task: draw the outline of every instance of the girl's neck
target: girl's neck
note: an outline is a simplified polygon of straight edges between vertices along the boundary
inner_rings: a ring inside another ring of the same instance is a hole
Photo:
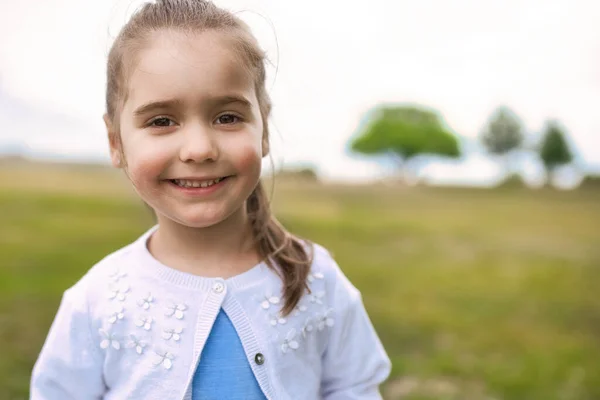
[[[260,261],[258,253],[254,244],[250,225],[244,206],[240,211],[236,212],[225,220],[213,226],[205,228],[194,228],[183,225],[162,216],[158,216],[159,228],[148,241],[148,249],[153,256],[164,265],[185,272],[207,277],[221,277],[226,279],[244,272],[250,269]]]

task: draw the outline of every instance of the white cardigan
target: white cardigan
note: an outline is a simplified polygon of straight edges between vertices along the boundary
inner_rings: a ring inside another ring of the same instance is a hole
[[[205,278],[175,270],[158,262],[146,248],[147,239],[157,229],[156,225],[134,242],[102,259],[78,282],[64,293],[60,307],[32,374],[30,398],[34,400],[139,399],[150,400],[191,399],[191,380],[216,315],[222,307],[235,326],[254,374],[265,396],[271,400],[326,400],[381,399],[379,386],[389,375],[391,365],[365,310],[358,290],[351,284],[325,249],[317,244],[309,282],[311,293],[305,294],[295,311],[286,318],[280,317],[282,280],[264,264],[259,264],[247,272],[229,279]]]

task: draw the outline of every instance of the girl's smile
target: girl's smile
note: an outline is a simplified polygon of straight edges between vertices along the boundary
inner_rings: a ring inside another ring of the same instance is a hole
[[[216,192],[225,187],[230,179],[234,179],[233,175],[224,177],[210,178],[194,177],[190,177],[174,179],[168,179],[167,182],[171,184],[177,191],[187,196],[205,196]]]

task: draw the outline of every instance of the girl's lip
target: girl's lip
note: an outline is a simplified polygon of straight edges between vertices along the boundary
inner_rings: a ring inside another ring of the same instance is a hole
[[[171,181],[176,180],[182,180],[201,181],[208,181],[227,178],[228,176],[223,175],[223,176],[202,177],[182,177],[172,178],[166,179]]]
[[[224,186],[228,182],[230,177],[224,177],[217,183],[204,187],[184,187],[180,186],[174,182],[176,180],[172,179],[167,180],[168,184],[173,186],[173,188],[187,195],[207,195],[212,193],[218,190]]]

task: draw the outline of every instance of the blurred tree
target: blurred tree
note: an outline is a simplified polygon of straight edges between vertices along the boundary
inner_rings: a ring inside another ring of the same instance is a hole
[[[566,134],[557,121],[548,121],[546,125],[539,149],[539,155],[545,167],[548,179],[550,182],[556,169],[556,168],[562,165],[571,163],[573,160],[573,154],[570,149],[566,139]]]
[[[420,155],[431,155],[455,158],[460,156],[460,150],[457,138],[448,130],[443,127],[441,119],[435,111],[415,106],[385,106],[377,108],[370,122],[360,131],[358,136],[351,141],[351,149],[356,152],[368,155],[385,154],[393,158],[400,169],[405,169],[409,161]]]
[[[580,188],[585,189],[596,190],[600,191],[600,175],[596,174],[597,175],[591,174],[584,177],[580,185]]]
[[[507,175],[510,175],[510,154],[521,147],[524,141],[524,137],[520,120],[514,112],[507,107],[501,106],[494,111],[488,121],[481,135],[481,141],[489,153],[498,156],[503,157],[505,161],[505,167]]]
[[[292,179],[315,182],[319,180],[318,174],[316,168],[312,166],[299,166],[293,167],[289,166],[283,168],[276,173],[276,177],[284,179]]]

